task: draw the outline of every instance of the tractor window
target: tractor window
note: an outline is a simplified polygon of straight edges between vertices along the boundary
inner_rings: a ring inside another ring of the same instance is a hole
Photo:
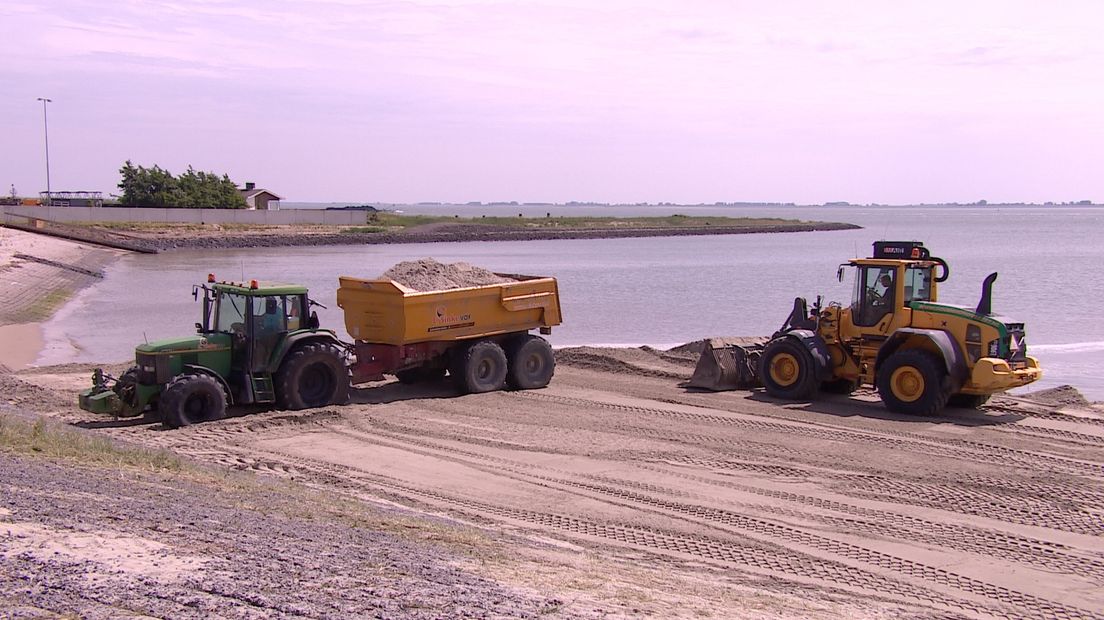
[[[218,297],[216,311],[217,324],[212,328],[216,331],[229,332],[234,331],[234,326],[238,324],[243,331],[246,323],[246,297],[242,295],[229,293],[221,293]]]
[[[906,303],[913,301],[931,301],[931,289],[930,285],[932,273],[932,268],[928,267],[910,267],[905,270],[904,295],[904,302]]]
[[[855,325],[867,327],[875,325],[894,309],[895,279],[895,272],[894,268],[871,266],[857,269],[856,283],[851,308],[852,320]]]
[[[272,334],[287,331],[287,316],[285,312],[285,298],[281,296],[273,296],[269,297],[252,297],[253,307],[253,317],[255,329],[255,334]]]
[[[304,327],[304,323],[301,319],[303,307],[303,297],[300,295],[293,295],[284,297],[284,305],[286,316],[287,329],[290,331],[298,330]]]
[[[283,296],[251,297],[253,305],[254,336],[253,341],[252,370],[256,372],[262,370],[266,367],[282,336],[287,329],[287,317],[286,302],[290,299]]]

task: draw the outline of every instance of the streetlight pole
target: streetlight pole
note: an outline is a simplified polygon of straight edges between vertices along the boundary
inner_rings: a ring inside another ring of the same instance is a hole
[[[46,172],[47,189],[46,196],[46,203],[48,207],[51,203],[52,199],[50,180],[49,152],[48,137],[47,104],[53,101],[49,98],[40,97],[36,99],[42,102],[43,106],[44,126],[45,150]]]

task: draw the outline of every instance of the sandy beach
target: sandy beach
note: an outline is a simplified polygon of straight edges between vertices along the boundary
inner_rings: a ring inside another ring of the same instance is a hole
[[[42,347],[41,322],[45,321],[77,291],[101,277],[102,270],[123,252],[102,247],[4,227],[0,227],[0,283],[3,287],[3,302],[0,309],[0,364],[12,369],[22,368],[33,363]]]

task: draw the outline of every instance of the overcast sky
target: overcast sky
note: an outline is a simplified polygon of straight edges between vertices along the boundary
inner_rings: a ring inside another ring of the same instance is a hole
[[[954,201],[1104,201],[1104,1],[813,1],[579,0],[179,1],[173,2],[4,0],[0,10],[0,189],[31,196],[45,188],[42,96],[53,100],[48,109],[52,189],[115,191],[123,161],[180,172],[190,165],[267,187],[291,201],[520,201],[685,202],[744,201],[894,203]]]

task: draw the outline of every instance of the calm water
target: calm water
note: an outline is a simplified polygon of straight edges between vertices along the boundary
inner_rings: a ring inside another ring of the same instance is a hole
[[[712,335],[767,335],[781,325],[797,295],[849,302],[850,288],[835,281],[836,265],[855,255],[867,256],[875,239],[918,239],[951,264],[951,278],[939,288],[942,302],[976,305],[984,276],[993,271],[1001,273],[994,288],[994,311],[1026,321],[1029,352],[1041,358],[1047,376],[1039,386],[1074,384],[1091,398],[1104,400],[1104,324],[1096,317],[1102,296],[1095,287],[1104,280],[1104,245],[1090,240],[1091,234],[1104,228],[1104,209],[1092,207],[1010,208],[897,207],[795,208],[667,207],[421,207],[404,207],[404,211],[467,216],[516,214],[661,215],[678,212],[693,215],[765,216],[852,222],[866,227],[858,231],[639,239],[464,243],[194,251],[125,257],[110,268],[104,280],[81,293],[46,325],[47,348],[38,363],[48,364],[72,361],[119,361],[131,358],[138,342],[188,333],[199,318],[199,304],[192,301],[191,286],[213,271],[221,279],[251,278],[304,283],[328,309],[319,311],[322,322],[344,334],[343,316],[334,302],[338,274],[373,278],[398,261],[431,256],[446,263],[461,260],[500,271],[558,277],[565,322],[550,338],[555,346],[597,344],[670,346]]]

